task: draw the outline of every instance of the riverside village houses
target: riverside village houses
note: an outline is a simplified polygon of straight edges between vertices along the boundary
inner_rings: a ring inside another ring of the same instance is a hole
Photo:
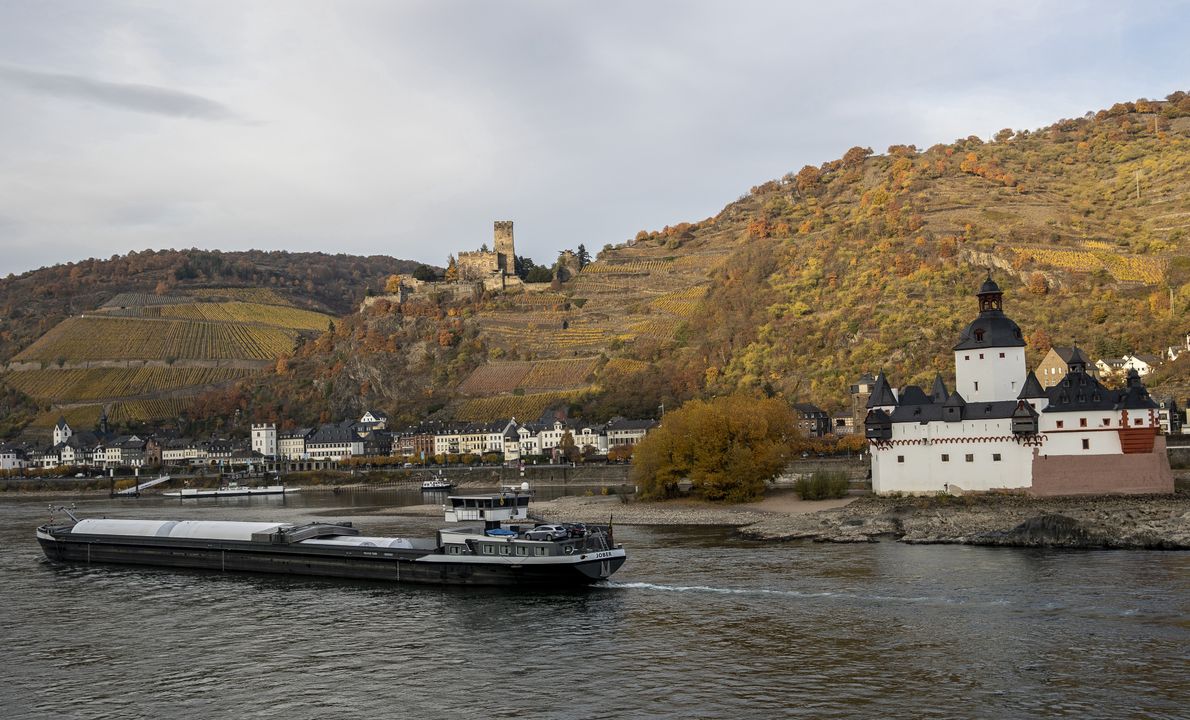
[[[1020,327],[1003,312],[1002,291],[989,275],[977,293],[979,312],[954,345],[955,389],[949,391],[939,375],[928,392],[914,385],[895,391],[881,371],[868,398],[864,432],[871,445],[873,491],[879,494],[899,492],[923,494],[1017,489],[1037,496],[1100,493],[1173,493],[1173,481],[1164,440],[1158,433],[1158,409],[1135,370],[1129,371],[1123,389],[1110,389],[1098,381],[1081,352],[1070,352],[1064,373],[1046,388],[1032,371],[1026,372],[1024,339]]]

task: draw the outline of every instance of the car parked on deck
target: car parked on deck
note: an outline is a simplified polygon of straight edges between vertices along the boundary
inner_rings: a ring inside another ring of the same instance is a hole
[[[569,531],[564,527],[560,525],[540,525],[525,533],[526,538],[532,540],[561,540],[569,537]]]

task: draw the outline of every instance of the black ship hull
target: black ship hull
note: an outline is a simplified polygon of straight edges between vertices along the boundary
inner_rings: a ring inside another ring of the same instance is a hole
[[[188,542],[165,538],[96,536],[55,537],[51,532],[38,531],[38,540],[47,558],[59,562],[92,564],[107,563],[236,572],[267,573],[437,585],[527,586],[575,587],[588,585],[610,576],[626,561],[623,549],[554,558],[465,558],[418,550],[305,547],[297,545],[268,545],[239,541],[210,541]]]

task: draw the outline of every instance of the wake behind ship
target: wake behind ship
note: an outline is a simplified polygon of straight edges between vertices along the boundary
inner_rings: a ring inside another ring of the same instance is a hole
[[[477,525],[440,529],[433,538],[366,537],[348,523],[314,523],[302,525],[269,522],[83,519],[70,515],[70,522],[40,526],[35,534],[47,558],[60,562],[133,564],[226,571],[274,573],[429,584],[554,586],[560,588],[586,585],[610,577],[627,560],[623,545],[614,545],[611,527],[586,527],[566,538],[523,530],[518,526],[503,527],[501,522],[527,520],[528,493],[514,491],[488,495],[450,496],[444,508],[447,522],[473,522]]]

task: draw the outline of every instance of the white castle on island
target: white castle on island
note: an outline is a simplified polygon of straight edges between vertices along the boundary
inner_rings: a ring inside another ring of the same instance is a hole
[[[1134,370],[1121,390],[1106,387],[1087,371],[1087,358],[1080,352],[1074,352],[1063,380],[1044,390],[1033,372],[1025,369],[1025,341],[1019,326],[1003,313],[1002,292],[990,276],[978,290],[979,314],[963,331],[954,349],[956,387],[950,392],[939,375],[929,393],[914,385],[895,391],[881,371],[868,401],[864,432],[871,446],[872,488],[876,494],[902,493],[925,494],[1017,489],[1035,495],[1173,492],[1173,480],[1164,441],[1158,433],[1158,408]]]

